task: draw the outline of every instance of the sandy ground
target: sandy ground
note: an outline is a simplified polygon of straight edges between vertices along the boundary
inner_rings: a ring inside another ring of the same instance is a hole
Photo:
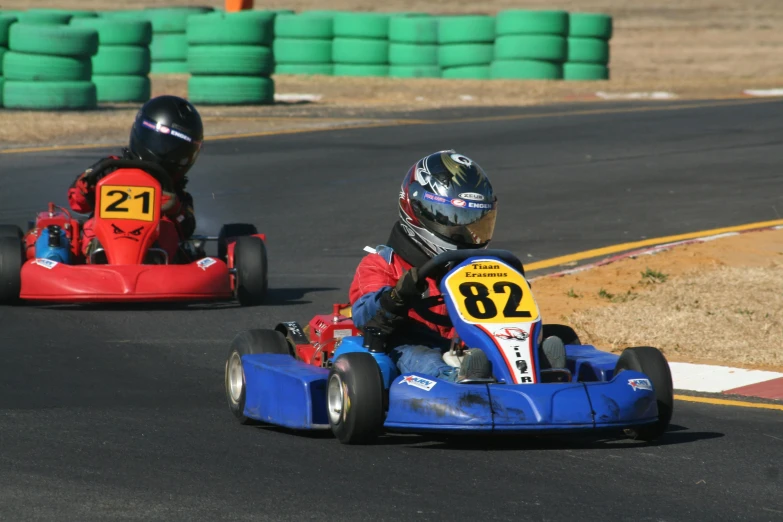
[[[652,345],[661,348],[670,361],[721,363],[744,367],[783,370],[783,278],[783,230],[747,233],[698,244],[681,246],[656,254],[621,260],[598,268],[560,277],[541,278],[533,282],[532,287],[545,322],[560,322],[574,327],[583,343],[616,352],[630,346]]]
[[[370,78],[366,79],[330,77],[275,76],[277,93],[317,93],[323,98],[307,107],[287,105],[251,108],[247,114],[256,118],[226,119],[229,109],[202,107],[210,134],[224,134],[224,127],[237,134],[306,126],[306,122],[266,122],[262,116],[319,118],[363,116],[371,109],[375,115],[383,111],[456,106],[497,105],[518,106],[591,97],[598,91],[613,93],[664,91],[674,93],[680,98],[709,98],[738,95],[745,89],[783,87],[783,10],[779,0],[750,0],[739,3],[732,0],[664,0],[651,4],[621,0],[561,0],[555,4],[548,0],[493,0],[479,4],[462,0],[434,0],[425,4],[408,0],[388,0],[381,6],[366,0],[334,0],[328,4],[330,9],[395,11],[416,10],[437,13],[493,13],[506,8],[557,8],[608,13],[614,16],[615,34],[612,40],[611,81],[597,82],[496,81]],[[38,115],[0,110],[0,141],[5,147],[42,143],[115,142],[124,139],[131,110],[106,109],[88,114]],[[110,0],[38,0],[35,6],[106,10],[126,6]],[[153,76],[154,92],[186,94],[186,76]],[[263,8],[322,9],[325,5],[317,0],[267,0]],[[186,0],[135,1],[133,6],[206,5],[220,6],[221,2]],[[0,9],[26,8],[29,0],[0,0]]]

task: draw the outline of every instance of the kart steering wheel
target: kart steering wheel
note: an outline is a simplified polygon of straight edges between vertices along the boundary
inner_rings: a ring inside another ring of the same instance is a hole
[[[474,257],[492,257],[497,258],[509,264],[525,276],[524,268],[522,263],[511,251],[496,249],[465,249],[463,250],[452,250],[444,252],[432,258],[417,268],[419,278],[434,278],[436,273],[451,265],[455,265]],[[420,302],[423,306],[419,309],[414,308],[424,319],[442,326],[452,326],[450,316],[431,311],[433,307],[443,303],[443,295],[433,298],[423,298]]]
[[[139,160],[125,159],[114,159],[108,158],[99,162],[87,176],[89,178],[96,183],[106,175],[106,171],[110,169],[138,169],[145,172],[157,180],[160,184],[163,191],[170,192],[175,192],[173,180],[167,171],[157,163]]]

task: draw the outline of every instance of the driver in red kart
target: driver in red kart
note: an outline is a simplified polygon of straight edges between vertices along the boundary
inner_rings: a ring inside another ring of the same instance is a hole
[[[449,347],[456,332],[450,324],[437,316],[447,315],[446,304],[433,304],[441,294],[435,280],[446,274],[423,280],[419,278],[416,268],[438,254],[448,250],[486,248],[493,236],[497,210],[497,199],[487,175],[477,163],[453,149],[429,154],[413,165],[403,180],[399,197],[399,219],[394,225],[386,245],[379,246],[360,262],[349,290],[353,321],[357,328],[376,327],[386,336],[389,354],[402,374],[414,372],[453,382],[492,378],[491,363],[482,349],[468,349],[457,371],[443,360],[443,354]],[[543,350],[552,367],[565,367],[565,350],[561,339],[551,336],[544,343]]]
[[[189,238],[195,230],[196,224],[192,196],[184,190],[188,181],[186,174],[196,161],[203,141],[203,125],[199,113],[191,103],[180,97],[166,95],[150,99],[138,112],[130,133],[129,147],[123,149],[121,156],[110,156],[111,159],[134,159],[158,163],[170,174],[176,192],[162,192],[162,217],[157,245],[168,253],[170,260],[175,258],[181,241]],[[69,204],[74,211],[85,214],[93,214],[95,201],[95,182],[89,175],[97,163],[77,177],[68,192]],[[93,216],[83,226],[82,251],[87,258],[99,246],[93,230]]]

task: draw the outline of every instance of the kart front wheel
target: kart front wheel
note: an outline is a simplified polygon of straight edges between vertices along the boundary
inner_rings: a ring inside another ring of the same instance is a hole
[[[327,388],[327,404],[329,421],[333,434],[342,444],[363,444],[372,443],[382,431],[384,416],[383,396],[384,390],[380,370],[374,358],[369,353],[353,352],[338,357],[329,373]]]
[[[218,257],[224,261],[226,260],[228,249],[228,239],[246,236],[252,236],[259,233],[254,224],[238,223],[232,223],[230,224],[224,224],[219,231],[217,243],[218,251]]]
[[[626,434],[632,438],[647,441],[653,441],[658,439],[664,434],[668,427],[673,413],[673,384],[670,367],[664,355],[659,349],[652,347],[634,347],[625,349],[622,353],[617,363],[614,374],[615,376],[626,370],[631,370],[643,373],[650,379],[656,398],[658,413],[658,419],[656,423],[625,430]]]
[[[10,304],[14,303],[19,299],[21,287],[21,269],[24,257],[24,251],[22,245],[21,240],[15,237],[4,237],[0,236],[0,304]]]
[[[13,225],[0,225],[0,238],[7,238],[5,237],[14,238],[18,238],[20,241],[23,237],[23,233],[20,227]]]
[[[263,241],[257,237],[238,237],[235,245],[233,258],[236,271],[235,294],[237,299],[242,306],[252,306],[262,304],[266,296],[268,286],[267,279],[268,268],[266,247]]]
[[[276,354],[291,355],[288,343],[280,332],[273,330],[257,329],[240,332],[233,340],[226,359],[224,380],[226,395],[229,407],[234,416],[238,418],[241,424],[246,424],[253,421],[244,415],[246,399],[246,383],[242,360],[242,356],[257,354]]]

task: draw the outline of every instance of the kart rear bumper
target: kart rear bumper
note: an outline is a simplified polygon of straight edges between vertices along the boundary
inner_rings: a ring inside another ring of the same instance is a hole
[[[627,370],[612,381],[583,383],[510,385],[500,384],[456,384],[420,376],[411,383],[408,374],[394,378],[389,389],[389,409],[384,426],[391,431],[416,432],[460,431],[534,432],[555,431],[559,432],[625,428],[655,422],[658,414],[654,391],[629,387],[628,379],[644,379],[645,375]],[[311,366],[286,355],[256,354],[243,357],[246,386],[245,416],[265,422],[296,429],[323,429],[329,427],[326,412],[326,383],[329,370]]]
[[[233,297],[227,265],[223,261],[208,257],[209,261],[203,260],[185,265],[68,265],[35,259],[29,260],[22,266],[21,275],[22,283],[20,297],[25,300],[63,303],[76,302],[180,301],[229,299]]]

